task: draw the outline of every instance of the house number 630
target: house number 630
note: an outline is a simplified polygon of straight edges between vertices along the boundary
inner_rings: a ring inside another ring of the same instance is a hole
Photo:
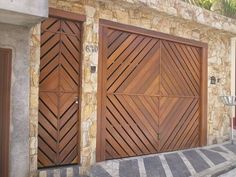
[[[86,52],[90,53],[94,53],[98,52],[98,46],[96,45],[86,45],[86,49],[85,47]]]

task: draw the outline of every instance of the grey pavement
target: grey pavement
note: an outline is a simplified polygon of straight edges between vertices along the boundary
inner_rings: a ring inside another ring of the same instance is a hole
[[[232,164],[236,164],[236,145],[232,145],[228,143],[213,145],[204,147],[165,153],[143,156],[127,158],[115,160],[111,160],[95,164],[91,169],[90,173],[90,177],[191,177],[206,177],[210,176],[231,177],[236,177],[236,170],[226,170],[224,169]],[[223,175],[221,171],[225,171]],[[221,175],[215,175],[216,173]]]
[[[79,175],[79,165],[69,165],[71,166],[66,166],[51,168],[42,169],[38,170],[38,177],[83,177]]]

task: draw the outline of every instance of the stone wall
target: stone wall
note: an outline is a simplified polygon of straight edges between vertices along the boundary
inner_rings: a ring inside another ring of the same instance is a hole
[[[30,106],[29,108],[30,122],[29,126],[30,130],[29,137],[30,142],[29,146],[30,154],[30,176],[36,176],[37,166],[37,155],[38,141],[37,137],[38,133],[38,110],[39,90],[39,78],[40,58],[40,24],[37,25],[31,28],[30,33],[31,40],[30,41],[30,71],[29,69],[30,75]]]
[[[171,3],[171,1],[162,1],[163,5],[149,7],[147,2],[153,2],[146,0],[138,0],[136,5],[134,0],[110,1],[83,0],[79,1],[75,0],[49,0],[49,6],[60,9],[86,15],[87,19],[84,23],[83,48],[87,45],[94,45],[98,46],[98,27],[100,18],[140,27],[170,34],[190,39],[198,40],[208,43],[209,47],[208,56],[209,54],[208,69],[208,73],[209,77],[213,75],[220,79],[215,86],[209,84],[208,89],[209,100],[208,109],[208,144],[225,141],[228,137],[228,133],[230,110],[220,103],[217,96],[226,93],[230,93],[230,41],[232,34],[227,31],[224,26],[211,26],[207,23],[227,24],[230,20],[224,17],[216,18],[207,18],[207,12],[209,17],[215,16],[211,13],[191,6],[187,11],[185,6],[181,5],[182,9],[181,14],[186,15],[185,19],[181,17],[176,9],[170,8],[167,3]],[[83,50],[82,73],[82,98],[81,121],[81,164],[80,173],[86,173],[90,165],[95,162],[96,146],[96,138],[97,104],[97,73],[90,74],[90,66],[98,66],[98,53],[88,53]],[[31,79],[31,84],[37,83],[38,59],[31,72],[32,78],[36,78],[34,83]],[[33,128],[37,127],[35,120],[37,119],[37,113],[31,110],[33,122]],[[202,23],[195,20],[193,14],[199,15],[204,14],[201,19]],[[37,85],[31,87],[32,95],[37,89]],[[38,35],[35,40],[34,46],[38,46]],[[36,96],[33,95],[31,102],[36,102]],[[35,142],[32,149],[38,148]],[[38,58],[37,52],[31,53]],[[33,62],[34,56],[30,57]],[[157,10],[159,6],[162,10]],[[234,26],[231,26],[232,30],[234,30]],[[32,140],[37,140],[36,136]],[[34,133],[38,132],[35,129]],[[156,0],[155,3],[160,1]]]

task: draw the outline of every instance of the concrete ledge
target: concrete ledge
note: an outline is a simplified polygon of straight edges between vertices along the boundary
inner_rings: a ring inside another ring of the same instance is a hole
[[[48,1],[46,0],[39,0],[35,1],[29,0],[0,0],[0,23],[5,23],[17,25],[26,26],[31,26],[39,22],[44,18],[48,17]]]
[[[13,25],[25,26],[29,27],[34,25],[38,23],[43,19],[46,17],[43,17],[35,16],[31,15],[23,14],[15,12],[6,11],[4,10],[0,10],[0,23],[12,24]]]

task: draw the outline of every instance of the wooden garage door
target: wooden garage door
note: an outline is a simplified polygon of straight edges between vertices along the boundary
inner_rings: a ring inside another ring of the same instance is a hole
[[[12,65],[11,67],[12,57],[12,53],[11,49],[4,49],[0,48],[0,176],[3,177],[8,177],[9,172],[9,142],[10,122],[10,99],[11,79],[11,71]]]
[[[191,41],[137,28],[101,20],[100,49],[100,71],[99,90],[100,96],[98,104],[99,108],[99,119],[98,150],[97,157],[98,161],[102,160],[134,156],[182,149],[201,146],[205,144],[206,129],[204,126],[204,121],[205,117],[203,101],[206,101],[206,94],[205,77],[206,68],[204,65],[206,58],[203,54],[205,49],[205,44]]]
[[[52,17],[42,22],[41,37],[41,56],[40,71],[39,114],[39,124],[38,147],[38,166],[41,167],[79,163],[79,118],[80,74],[81,34],[81,23],[73,21]]]

